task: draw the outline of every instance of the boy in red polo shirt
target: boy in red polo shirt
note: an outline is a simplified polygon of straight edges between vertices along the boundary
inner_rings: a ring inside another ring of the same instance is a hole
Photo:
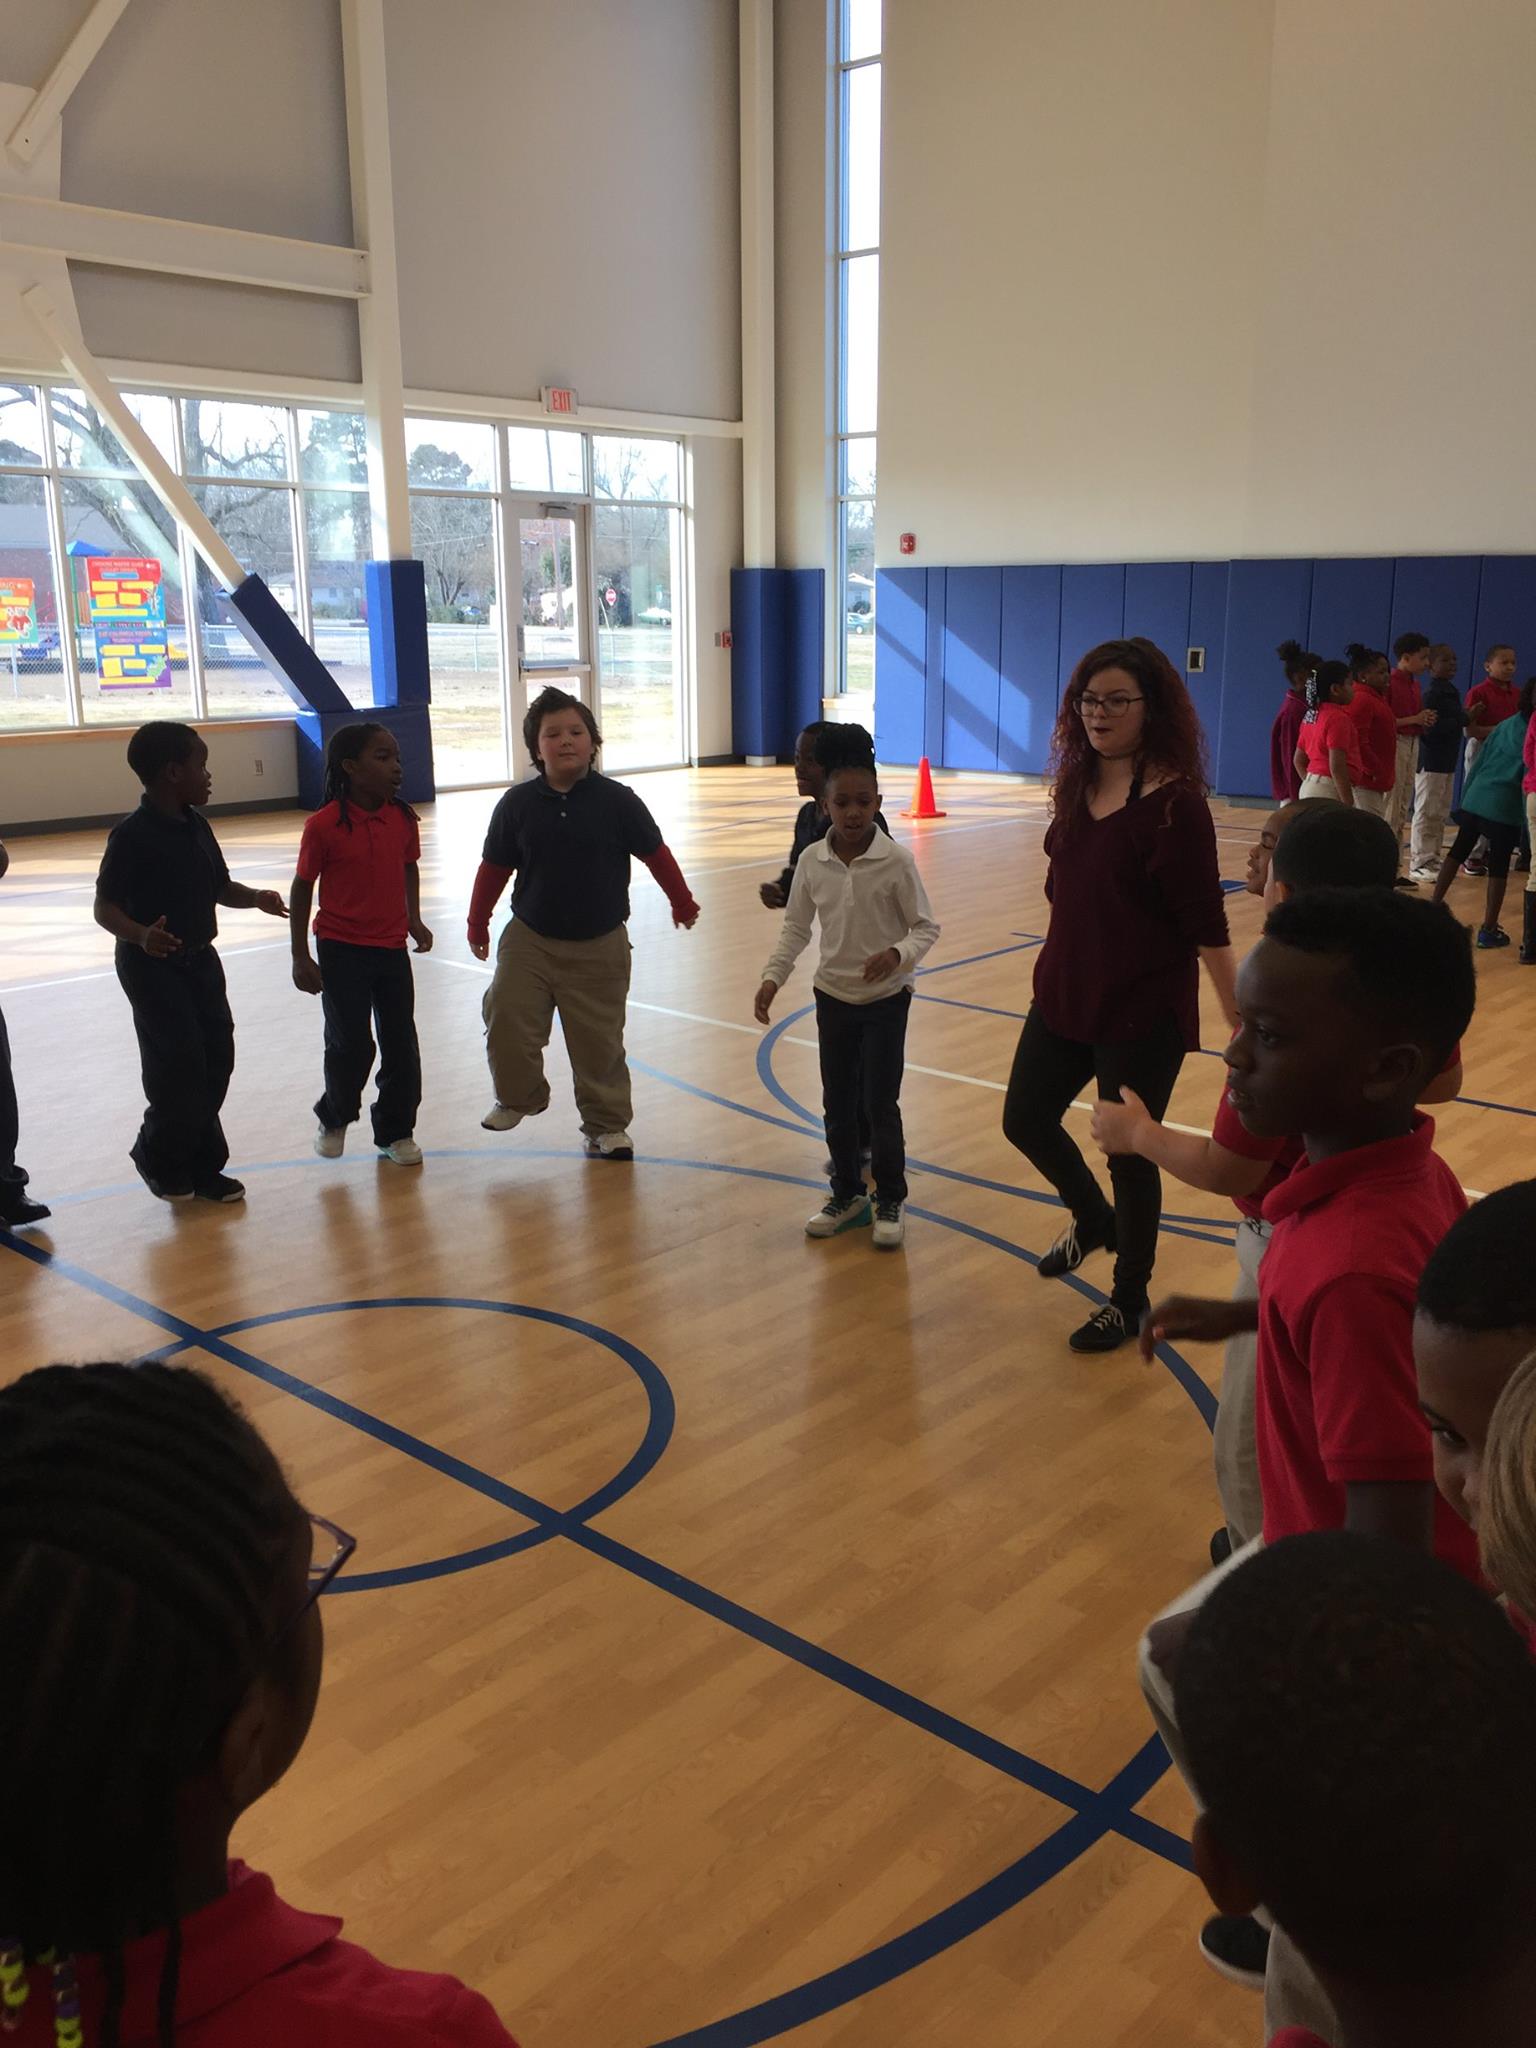
[[[1466,1203],[1455,1178],[1432,1151],[1433,1125],[1414,1105],[1448,1060],[1473,1014],[1475,981],[1467,933],[1443,908],[1375,890],[1321,889],[1278,906],[1238,975],[1239,1032],[1226,1052],[1230,1103],[1255,1138],[1303,1137],[1305,1158],[1268,1197],[1264,1214],[1274,1229],[1260,1270],[1258,1302],[1174,1299],[1152,1310],[1142,1333],[1146,1355],[1163,1339],[1224,1340],[1248,1328],[1258,1333],[1256,1425],[1265,1540],[1341,1526],[1429,1547],[1475,1576],[1476,1546],[1464,1524],[1434,1495],[1430,1436],[1418,1405],[1411,1346],[1417,1282],[1430,1253]],[[1149,1629],[1140,1654],[1143,1692],[1177,1762],[1181,1756],[1170,1681],[1190,1618],[1215,1581],[1209,1578],[1176,1601]],[[1267,1945],[1214,1922],[1201,1946],[1218,1969],[1240,1981],[1256,1981]],[[1286,2020],[1321,2010],[1305,1969],[1281,1968],[1268,1956],[1270,2002]]]
[[[1320,2031],[1290,2026],[1270,2035],[1270,2048],[1526,2048],[1536,2035],[1536,1773],[1536,1669],[1490,1599],[1431,1558],[1403,1547],[1336,1533],[1295,1538],[1255,1556],[1217,1587],[1196,1618],[1177,1674],[1176,1703],[1203,1809],[1193,1835],[1196,1869],[1215,1903],[1228,1914],[1249,1913],[1262,1901],[1314,1968],[1339,2022]]]
[[[423,1156],[413,1132],[421,1095],[421,1065],[414,1019],[414,985],[406,946],[408,934],[419,952],[430,950],[434,938],[420,916],[419,837],[416,815],[398,796],[403,771],[396,739],[382,724],[360,721],[333,733],[327,751],[326,804],[305,823],[290,900],[294,982],[303,992],[322,994],[325,1023],[324,1093],[316,1105],[315,1151],[327,1159],[342,1156],[347,1126],[360,1117],[362,1094],[374,1062],[376,1029],[380,1081],[371,1119],[375,1144],[385,1159],[402,1166],[420,1166]],[[315,923],[318,966],[308,950],[310,910],[317,881],[321,900]]]
[[[1388,817],[1401,848],[1403,833],[1414,807],[1419,744],[1425,730],[1435,724],[1435,714],[1423,706],[1421,678],[1430,665],[1431,645],[1427,635],[1412,631],[1401,634],[1393,641],[1393,666],[1388,682],[1387,699],[1395,721],[1395,780]]]
[[[1355,806],[1386,819],[1391,808],[1396,772],[1397,724],[1387,699],[1388,667],[1385,654],[1354,642],[1347,650],[1350,676],[1355,689],[1348,709],[1357,726],[1361,769],[1354,788]]]
[[[1463,761],[1463,774],[1469,774],[1481,748],[1498,725],[1515,716],[1519,706],[1519,691],[1515,681],[1518,666],[1515,647],[1507,643],[1492,643],[1485,657],[1484,678],[1468,692],[1465,707],[1467,737]],[[1481,840],[1463,866],[1463,873],[1477,878],[1487,874],[1487,839]]]

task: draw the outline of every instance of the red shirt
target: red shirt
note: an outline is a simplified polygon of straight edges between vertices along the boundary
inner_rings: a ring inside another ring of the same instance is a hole
[[[1357,729],[1362,772],[1354,780],[1363,788],[1378,793],[1390,791],[1395,782],[1397,733],[1396,721],[1390,704],[1371,687],[1363,684],[1357,687],[1349,709]]]
[[[1037,957],[1033,996],[1045,1022],[1056,1035],[1082,1044],[1123,1043],[1142,1037],[1172,1015],[1191,1051],[1199,1045],[1198,948],[1224,948],[1230,942],[1210,808],[1201,790],[1182,782],[1163,785],[1095,821],[1085,810],[1069,832],[1054,818],[1044,841],[1049,864],[1045,891],[1053,908],[1047,938]]]
[[[1304,723],[1300,730],[1300,741],[1306,753],[1308,773],[1324,777],[1332,776],[1328,756],[1333,748],[1345,751],[1349,781],[1353,784],[1361,780],[1361,764],[1358,726],[1348,707],[1328,702],[1319,708],[1316,718]]]
[[[1499,683],[1486,675],[1467,695],[1465,708],[1468,721],[1488,726],[1498,725],[1518,713],[1520,692],[1516,685]]]
[[[1418,678],[1401,669],[1393,669],[1389,677],[1387,700],[1395,720],[1417,715],[1423,709],[1421,687]],[[1406,733],[1403,737],[1418,737]]]
[[[1278,804],[1293,800],[1298,796],[1300,779],[1294,764],[1301,724],[1306,714],[1305,694],[1289,689],[1273,724],[1271,736],[1271,776],[1272,794]]]
[[[1297,2027],[1287,2027],[1271,2039],[1268,2048],[1330,2048],[1328,2044],[1309,2030]]]
[[[1409,1134],[1296,1168],[1268,1199],[1264,1215],[1275,1227],[1261,1271],[1257,1371],[1257,1436],[1266,1541],[1343,1526],[1350,1483],[1432,1481],[1431,1438],[1418,1404],[1411,1335],[1417,1285],[1431,1252],[1468,1205],[1456,1178],[1432,1150],[1434,1123],[1419,1113]],[[1476,1540],[1438,1493],[1435,1497],[1435,1549],[1443,1559],[1480,1583]]]
[[[405,891],[405,867],[420,860],[419,830],[413,814],[402,804],[390,800],[371,813],[350,802],[344,823],[339,802],[331,802],[306,820],[296,868],[299,879],[320,883],[320,907],[313,924],[316,937],[362,946],[404,948],[408,939],[408,914]]]
[[[487,2001],[451,1977],[390,1968],[362,1949],[339,1939],[340,1919],[299,1912],[277,1899],[271,1880],[233,1861],[228,1894],[183,1921],[176,2026],[177,2048],[517,2048]],[[129,1944],[124,1953],[125,1995],[121,2048],[157,2048],[157,2005],[165,1940],[163,1931]],[[53,2000],[46,1973],[34,1967],[20,2031],[9,2037],[20,2048],[54,2048]],[[105,1988],[95,1957],[78,1963],[86,2041],[99,2041]]]
[[[1522,788],[1525,795],[1536,794],[1536,716],[1528,724],[1523,747],[1523,759],[1525,771]]]

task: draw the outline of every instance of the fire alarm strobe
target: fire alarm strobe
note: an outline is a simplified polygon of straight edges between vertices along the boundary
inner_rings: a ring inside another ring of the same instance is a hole
[[[899,542],[900,552],[904,555],[911,555],[915,553],[917,544],[916,535],[910,532],[901,534]]]

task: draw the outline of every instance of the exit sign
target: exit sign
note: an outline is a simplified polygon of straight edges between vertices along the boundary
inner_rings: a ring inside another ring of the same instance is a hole
[[[545,412],[553,415],[574,416],[578,413],[577,393],[573,388],[546,386],[541,388]]]

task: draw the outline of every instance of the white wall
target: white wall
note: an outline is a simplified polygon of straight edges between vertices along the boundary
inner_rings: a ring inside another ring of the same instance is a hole
[[[1536,138],[1527,103],[1536,68],[1536,8],[1522,0],[1180,0],[971,0],[886,0],[878,560],[893,563],[899,531],[918,533],[918,563],[1530,550],[1536,541],[1529,477],[1536,458],[1536,268],[1530,260]],[[789,453],[803,479],[814,461],[807,436]]]
[[[392,0],[385,18],[406,383],[424,388],[528,398],[547,382],[572,383],[588,403],[732,419],[740,417],[737,8],[724,0],[591,0],[558,8],[536,0]]]
[[[715,634],[730,625],[730,571],[742,561],[742,446],[740,440],[696,435],[686,442],[691,512],[694,642],[692,651],[694,712],[691,752],[706,758],[732,752],[731,655],[715,645]]]
[[[0,745],[0,815],[7,828],[46,821],[101,817],[129,812],[139,800],[140,787],[126,764],[127,729],[111,729],[26,738]],[[282,799],[297,802],[296,728],[290,720],[271,720],[257,724],[213,722],[197,727],[208,742],[216,805],[254,803]]]
[[[829,59],[831,48],[828,0],[775,0],[776,396],[778,563],[785,567],[814,567],[828,564],[833,531],[829,506],[835,482],[830,436],[833,431],[831,310],[833,229],[829,197]]]

